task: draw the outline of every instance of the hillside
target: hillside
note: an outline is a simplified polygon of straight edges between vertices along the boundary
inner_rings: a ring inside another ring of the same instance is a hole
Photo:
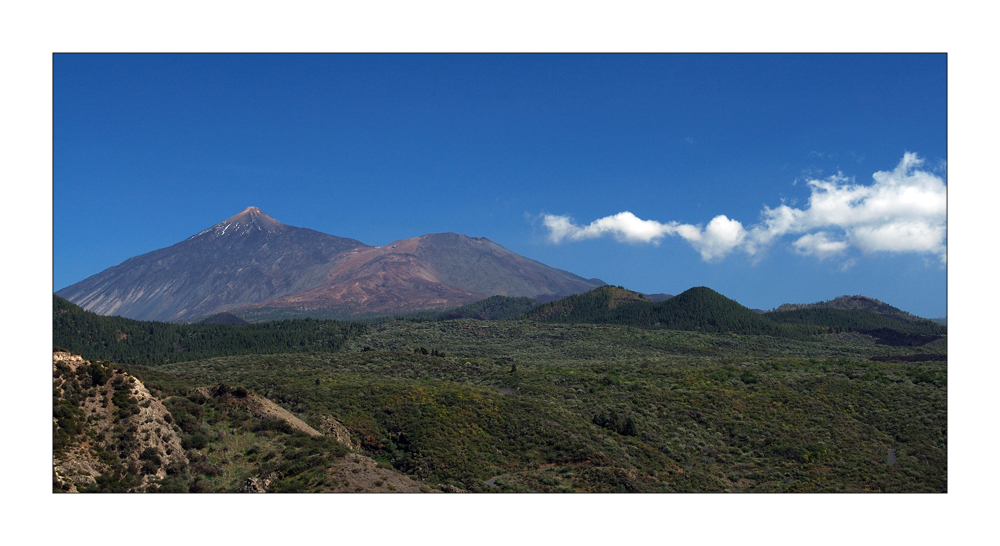
[[[75,354],[58,350],[53,352],[53,490],[72,492],[87,490],[152,491],[177,485],[174,476],[187,469],[189,461],[182,446],[182,438],[171,424],[174,420],[159,399],[153,396],[141,381],[106,362],[89,362]]]
[[[164,392],[158,385],[148,387],[135,376],[107,362],[85,360],[78,355],[58,349],[53,352],[53,492],[287,492],[308,491],[337,492],[430,492],[430,487],[356,452],[349,430],[329,414],[316,423],[326,432],[320,432],[281,406],[240,386],[234,388],[224,383],[175,393]]]
[[[212,315],[198,322],[200,324],[248,324],[248,322],[227,312],[223,312],[215,315]]]

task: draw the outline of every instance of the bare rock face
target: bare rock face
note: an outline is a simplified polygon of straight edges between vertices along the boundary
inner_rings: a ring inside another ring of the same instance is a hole
[[[350,432],[342,423],[330,416],[320,416],[319,430],[325,435],[334,437],[340,443],[352,450],[359,450],[360,446],[354,444],[350,436]]]

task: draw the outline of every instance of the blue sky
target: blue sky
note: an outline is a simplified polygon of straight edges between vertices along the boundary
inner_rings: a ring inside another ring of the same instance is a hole
[[[925,317],[946,315],[946,272],[941,204],[946,183],[946,57],[942,55],[710,55],[56,55],[54,59],[54,289],[59,289],[141,253],[171,245],[254,204],[281,222],[379,245],[424,234],[450,231],[488,238],[516,252],[549,265],[644,292],[678,293],[693,286],[709,286],[747,306],[768,309],[786,302],[809,302],[862,293]]]

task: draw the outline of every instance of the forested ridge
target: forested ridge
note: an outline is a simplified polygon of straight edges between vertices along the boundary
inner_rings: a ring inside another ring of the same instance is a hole
[[[665,301],[652,303],[637,293],[618,287],[602,287],[586,293],[569,297],[543,305],[525,314],[524,318],[549,322],[608,324],[626,325],[635,327],[723,333],[729,332],[758,335],[797,336],[797,332],[763,318],[757,313],[706,287],[693,288]]]

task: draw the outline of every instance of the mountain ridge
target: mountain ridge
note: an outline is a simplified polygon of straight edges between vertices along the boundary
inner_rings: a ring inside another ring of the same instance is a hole
[[[193,322],[225,311],[252,321],[290,317],[344,318],[457,307],[495,295],[555,298],[586,291],[605,283],[596,279],[586,279],[519,255],[487,239],[451,233],[429,234],[378,246],[283,224],[253,206],[173,245],[132,258],[55,293],[97,314],[172,322]]]

